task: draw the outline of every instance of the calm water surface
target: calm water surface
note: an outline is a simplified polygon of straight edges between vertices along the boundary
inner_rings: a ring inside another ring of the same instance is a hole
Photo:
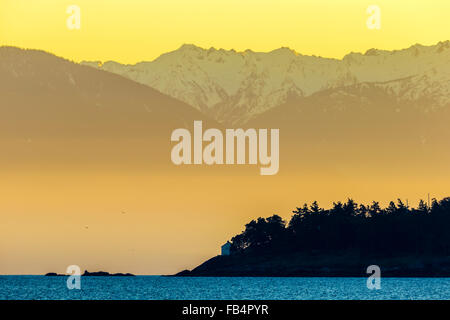
[[[21,276],[0,276],[0,300],[9,299],[134,299],[154,300],[175,299],[205,300],[214,299],[256,299],[289,300],[320,299],[450,299],[450,278],[381,278],[381,290],[369,290],[366,286],[366,278],[247,278],[243,277],[227,278],[218,277],[212,278],[194,278],[147,276],[125,277],[81,277],[81,290],[68,290],[66,284],[67,277]]]

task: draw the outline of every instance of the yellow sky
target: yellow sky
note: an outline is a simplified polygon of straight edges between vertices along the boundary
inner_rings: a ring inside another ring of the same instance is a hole
[[[105,169],[104,162],[99,166],[106,171],[81,169],[74,165],[66,170],[56,170],[57,160],[47,163],[37,142],[33,141],[29,148],[37,157],[30,160],[36,169],[27,171],[7,166],[9,157],[0,158],[0,193],[2,200],[0,211],[0,274],[40,274],[51,271],[63,273],[68,265],[77,264],[92,271],[129,272],[140,274],[168,274],[192,267],[217,254],[221,244],[242,230],[245,224],[252,219],[277,213],[288,219],[294,206],[315,200],[327,208],[333,202],[351,197],[360,202],[381,201],[383,205],[397,198],[408,199],[413,206],[429,192],[436,198],[443,198],[449,188],[450,173],[432,165],[426,170],[415,170],[403,163],[397,167],[393,164],[379,172],[367,164],[324,171],[308,167],[290,171],[283,166],[280,175],[263,178],[256,173],[251,176],[208,176],[207,172],[197,176],[168,175]],[[450,39],[450,0],[341,0],[116,0],[0,0],[0,44],[45,50],[73,60],[112,60],[128,63],[154,59],[162,53],[177,49],[184,43],[192,43],[205,48],[213,47],[240,50],[269,51],[285,45],[300,53],[340,58],[351,51],[364,51],[373,47],[390,50],[404,48],[416,43],[427,45]],[[69,30],[66,25],[68,6],[73,4],[81,7],[81,30]],[[381,7],[381,30],[369,30],[366,25],[368,6],[373,4]]]
[[[450,11],[450,0],[412,0],[408,1],[398,0],[233,0],[129,0],[125,1],[113,0],[0,0],[0,44],[31,48],[42,49],[73,60],[114,60],[125,63],[154,59],[162,53],[177,49],[182,43],[193,43],[199,46],[241,50],[269,51],[282,46],[287,46],[301,53],[340,58],[350,51],[364,51],[373,47],[392,50],[404,48],[416,43],[428,45],[450,38],[450,21],[447,16]],[[371,30],[366,27],[367,14],[365,9],[374,3],[381,8],[381,30]],[[81,30],[69,30],[66,25],[68,5],[77,4],[81,10]]]

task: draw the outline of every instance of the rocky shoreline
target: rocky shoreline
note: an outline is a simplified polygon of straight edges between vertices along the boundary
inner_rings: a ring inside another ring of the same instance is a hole
[[[103,271],[91,272],[90,272],[86,270],[85,271],[81,276],[111,276],[116,277],[131,276],[135,276],[134,274],[128,273],[111,273]],[[50,273],[45,274],[45,276],[70,276],[67,274],[59,274],[52,272],[48,272]]]
[[[286,254],[278,256],[264,256],[239,254],[230,256],[217,256],[205,262],[192,270],[185,270],[173,275],[187,277],[262,277],[368,277],[367,266],[376,265],[380,267],[382,277],[450,277],[450,257],[437,257],[429,256],[425,257],[415,256],[391,257],[363,257],[356,255],[319,255],[297,254]]]

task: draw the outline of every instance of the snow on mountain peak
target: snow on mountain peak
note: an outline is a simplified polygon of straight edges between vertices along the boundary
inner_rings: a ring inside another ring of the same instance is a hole
[[[244,123],[256,115],[282,104],[290,97],[307,96],[322,90],[366,82],[381,83],[409,78],[408,88],[418,86],[411,95],[415,97],[433,92],[434,96],[441,94],[440,98],[435,101],[439,104],[449,103],[450,99],[449,88],[450,40],[431,46],[414,45],[406,49],[390,51],[374,49],[370,49],[363,53],[350,53],[341,60],[302,55],[287,47],[282,47],[266,53],[247,50],[242,52],[214,48],[204,49],[192,44],[183,44],[179,49],[164,54],[151,62],[141,62],[134,65],[124,65],[110,61],[104,63],[94,62],[82,62],[88,65],[121,75],[154,88],[162,92],[185,102],[223,123],[238,124]],[[428,85],[435,87],[431,91],[422,87]],[[435,78],[443,81],[437,88]]]

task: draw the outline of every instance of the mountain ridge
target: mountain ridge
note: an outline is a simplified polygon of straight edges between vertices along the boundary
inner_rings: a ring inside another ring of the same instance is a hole
[[[194,120],[201,120],[217,128],[219,124],[190,106],[149,87],[115,74],[83,66],[45,51],[6,47],[0,47],[0,94],[5,102],[0,104],[0,145],[8,157],[3,157],[0,162],[6,165],[29,163],[27,158],[45,158],[47,163],[62,163],[66,165],[99,165],[112,159],[146,166],[153,163],[170,165],[170,142],[168,138],[174,129],[182,127],[191,128]],[[167,152],[152,152],[160,149]]]
[[[246,123],[256,116],[285,103],[289,97],[306,97],[326,89],[343,87],[365,82],[380,83],[405,79],[416,76],[418,81],[423,83],[409,94],[416,100],[429,95],[428,88],[433,88],[432,96],[441,96],[431,102],[437,107],[445,105],[450,101],[450,41],[446,40],[430,46],[424,46],[417,44],[405,49],[391,51],[375,49],[369,49],[364,54],[352,52],[339,59],[303,55],[285,46],[268,52],[240,51],[210,48],[206,49],[190,44],[184,44],[179,49],[163,54],[152,61],[145,61],[132,65],[124,65],[110,60],[104,63],[83,61],[82,64],[118,74],[156,89],[161,92],[185,102],[223,124],[241,125]],[[433,86],[440,84],[439,93]],[[418,84],[410,83],[403,85],[414,86]]]

